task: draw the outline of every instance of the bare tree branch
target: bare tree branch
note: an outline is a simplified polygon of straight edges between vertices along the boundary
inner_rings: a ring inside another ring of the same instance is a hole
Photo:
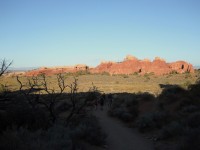
[[[11,65],[13,62],[14,61],[12,61],[8,63],[7,63],[6,59],[4,59],[1,61],[0,68],[1,66],[0,71],[0,76],[2,76],[5,72]]]

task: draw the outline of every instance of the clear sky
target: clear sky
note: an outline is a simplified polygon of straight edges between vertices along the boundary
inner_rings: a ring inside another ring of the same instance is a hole
[[[82,63],[94,66],[104,60],[121,61],[128,54],[132,54],[140,59],[147,58],[153,59],[156,55],[164,58],[168,61],[185,60],[195,65],[200,65],[200,0],[0,0],[0,50],[1,58],[5,58],[9,60],[14,60],[13,67],[27,67],[50,66],[55,66],[72,65]]]

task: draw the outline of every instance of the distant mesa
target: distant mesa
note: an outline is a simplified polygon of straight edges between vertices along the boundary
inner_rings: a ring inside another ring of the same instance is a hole
[[[65,73],[69,72],[67,73],[74,73],[78,71],[89,71],[89,66],[88,66],[84,64],[77,64],[79,65],[71,66],[66,66],[50,67],[42,67],[38,69],[26,72],[25,75],[28,76],[36,76],[40,74],[52,75],[54,74]]]
[[[152,61],[146,58],[147,59],[140,60],[137,58],[131,55],[127,55],[122,62],[119,63],[110,61],[102,62],[97,66],[93,68],[91,68],[88,66],[84,64],[80,64],[73,66],[50,67],[42,67],[38,69],[26,72],[25,75],[28,76],[34,76],[43,73],[47,75],[51,75],[61,73],[74,73],[80,71],[86,71],[92,73],[102,73],[106,72],[112,75],[113,74],[132,74],[137,73],[143,75],[147,73],[153,73],[156,75],[161,75],[173,73],[173,72],[182,73],[188,72],[189,73],[194,73],[194,69],[193,65],[187,62],[183,61],[179,61],[168,63],[163,59],[159,57],[154,57],[156,58]]]

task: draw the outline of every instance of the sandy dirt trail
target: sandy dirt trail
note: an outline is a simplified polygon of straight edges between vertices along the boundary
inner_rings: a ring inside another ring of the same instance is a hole
[[[152,150],[154,149],[153,142],[149,140],[144,138],[142,135],[130,128],[126,127],[123,123],[116,119],[109,117],[106,110],[100,111],[102,110],[93,111],[95,112],[93,113],[98,117],[100,124],[102,128],[107,134],[108,135],[107,140],[107,146],[106,150]]]

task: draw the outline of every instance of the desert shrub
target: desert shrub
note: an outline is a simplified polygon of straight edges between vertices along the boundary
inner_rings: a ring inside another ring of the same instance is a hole
[[[194,105],[190,105],[182,107],[181,111],[185,113],[193,113],[199,111],[200,109],[198,106]]]
[[[123,107],[119,107],[114,109],[113,109],[109,111],[109,113],[112,117],[116,117],[120,119],[121,120],[126,122],[127,121],[131,121],[133,118],[132,114],[131,114],[126,110],[127,109]]]
[[[91,73],[89,71],[83,70],[79,70],[81,71],[77,71],[75,74],[75,76],[85,75],[89,75]]]
[[[181,106],[179,106],[181,110],[183,108],[186,107],[187,107],[191,105],[194,105],[193,100],[189,97],[186,97],[182,98],[179,105]]]
[[[112,107],[109,111],[109,114],[114,117],[118,117],[120,119],[124,121],[131,121],[135,120],[138,116],[139,112],[139,108],[140,102],[146,102],[153,101],[155,100],[155,96],[149,93],[140,93],[136,94],[133,94],[129,96],[127,95],[125,95],[124,99],[116,99],[113,103]]]
[[[131,75],[136,75],[136,76],[140,73],[136,72],[135,72]]]
[[[152,72],[150,73],[146,73],[144,74],[145,80],[145,82],[149,81],[151,78],[150,77],[155,74]]]
[[[148,78],[150,75],[151,74],[145,73],[144,76],[146,78]]]
[[[71,134],[73,141],[77,141],[82,140],[93,145],[101,146],[105,144],[106,142],[106,134],[104,133],[99,125],[97,118],[93,116],[89,116],[86,118],[81,118],[73,120],[71,122],[69,126],[71,131]]]
[[[184,113],[191,113],[195,112],[200,111],[200,100],[199,98],[192,95],[193,96],[186,96],[180,99],[182,100],[179,102],[179,107],[178,105],[177,109]]]
[[[109,73],[104,71],[104,72],[101,73],[101,75],[111,76],[110,75]]]
[[[172,74],[169,74],[165,77],[168,78],[169,78],[173,76]]]
[[[138,103],[134,98],[129,100],[127,99],[128,100],[121,99],[117,99],[114,101],[112,106],[110,110],[109,111],[109,115],[113,116],[111,117],[116,117],[123,121],[125,121],[125,122],[134,120],[138,115]]]
[[[176,121],[175,121],[173,122],[172,122],[169,124],[163,127],[160,133],[159,138],[160,139],[168,139],[173,137],[180,136],[182,135],[184,130],[184,126],[180,123]]]
[[[0,149],[3,150],[37,150],[46,150],[46,149],[50,150],[61,149],[59,150],[70,149],[68,150],[72,149],[72,141],[70,137],[70,130],[62,126],[54,126],[46,130],[39,130],[35,132],[32,132],[25,128],[19,128],[18,130],[14,129],[7,130],[3,132],[3,133],[0,137]]]
[[[125,74],[120,75],[124,78],[129,78],[129,75]]]
[[[143,115],[136,120],[136,127],[142,132],[149,131],[147,130],[152,130],[157,128],[161,128],[164,125],[169,122],[169,114],[165,112],[153,112],[151,113],[147,113]]]
[[[200,113],[198,112],[199,113],[194,113],[190,115],[185,119],[183,120],[185,121],[183,121],[186,126],[190,128],[200,128]]]
[[[145,72],[144,77],[147,78],[151,76],[155,75],[154,72],[149,72],[151,73],[146,73]]]
[[[191,81],[187,80],[189,81],[187,81],[182,85],[187,88],[190,84],[191,86]]]
[[[0,94],[4,93],[6,90],[6,89],[5,85],[1,84],[0,85]]]
[[[149,77],[145,79],[144,82],[147,82],[151,79]]]
[[[200,143],[199,145],[200,137],[200,128],[195,128],[197,129],[193,129],[187,130],[187,131],[182,142],[181,141],[180,150],[191,150],[195,149],[196,150],[200,150]]]
[[[84,142],[93,145],[101,146],[105,144],[106,140],[106,136],[104,132],[102,132],[101,128],[98,123],[98,121],[95,117],[91,116],[88,116],[88,118],[80,118],[73,123],[73,122],[68,126],[67,127],[63,125],[57,123],[45,130],[44,129],[40,129],[35,131],[31,131],[26,128],[22,127],[18,128],[13,128],[5,130],[0,136],[0,149],[3,150],[13,150],[11,149],[20,150],[36,150],[34,149],[41,150],[53,150],[60,149],[58,150],[66,149],[73,150],[71,149],[78,150],[84,150],[84,146],[83,144]]]
[[[126,111],[123,107],[117,107],[117,108],[109,110],[109,114],[113,117],[119,117],[123,112],[127,112]]]
[[[136,117],[132,116],[134,115],[128,112],[125,111],[123,112],[120,114],[119,113],[119,117],[121,120],[126,122],[131,121]]]
[[[138,101],[154,101],[155,100],[155,96],[154,95],[147,92],[143,92],[145,93],[139,93],[135,96]]]
[[[164,102],[162,103],[168,104],[173,103],[177,101],[182,100],[182,98],[186,97],[188,93],[186,90],[178,86],[174,86],[174,87],[164,89],[160,95],[158,96],[158,100]]]
[[[191,78],[192,77],[190,73],[186,72],[185,75],[186,80],[187,78]]]
[[[127,100],[125,101],[126,107],[135,106],[137,106],[139,103],[136,97],[132,97],[134,98],[130,100]]]
[[[178,74],[179,73],[175,70],[174,70],[169,73],[172,75]]]
[[[113,110],[114,109],[118,107],[120,107],[124,104],[125,100],[120,98],[116,98],[118,99],[114,99],[112,106]]]
[[[58,106],[56,108],[56,112],[59,113],[65,112],[65,111],[70,109],[71,107],[71,105],[69,103],[65,102],[58,104]]]
[[[50,121],[46,112],[41,109],[37,108],[35,109],[28,107],[15,106],[13,107],[9,107],[10,110],[7,110],[4,115],[5,115],[4,120],[2,120],[6,125],[6,127],[10,127],[15,126],[19,128],[22,127],[26,127],[31,130],[36,130],[42,128],[47,128],[51,125]]]
[[[193,97],[198,97],[199,99],[200,95],[200,91],[199,93],[200,89],[200,84],[198,80],[197,83],[189,86],[188,88],[190,93],[192,96]]]
[[[14,93],[9,93],[5,102],[1,102],[0,105],[1,105],[0,108],[2,108],[0,112],[0,132],[7,129],[12,127],[15,126],[18,128],[23,127],[25,127],[31,130],[35,130],[43,128],[49,128],[47,127],[51,126],[49,116],[48,118],[48,113],[41,107],[31,107],[27,101],[21,96],[20,96],[18,92],[12,92]]]
[[[136,118],[138,116],[139,110],[138,111],[139,104],[138,100],[133,99],[133,100],[126,101],[126,107],[128,111],[132,116],[132,118]]]

